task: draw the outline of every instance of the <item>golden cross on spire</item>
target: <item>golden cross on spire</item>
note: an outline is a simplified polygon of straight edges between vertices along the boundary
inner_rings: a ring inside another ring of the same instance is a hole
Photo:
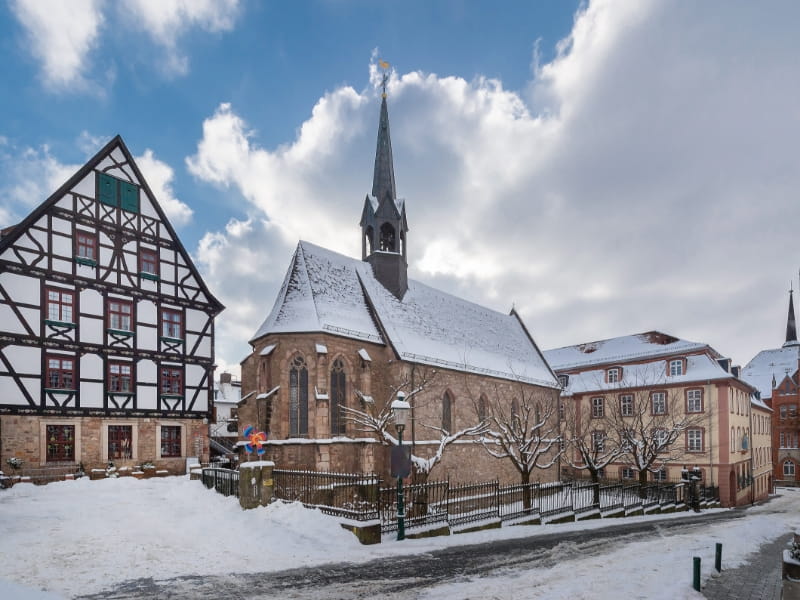
[[[382,59],[379,59],[379,66],[384,70],[381,83],[382,89],[382,97],[386,99],[386,86],[388,81],[390,64]]]

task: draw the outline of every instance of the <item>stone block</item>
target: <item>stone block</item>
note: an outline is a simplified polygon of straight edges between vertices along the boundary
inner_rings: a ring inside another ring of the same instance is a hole
[[[381,543],[381,526],[380,522],[361,525],[357,525],[350,523],[341,523],[341,526],[345,529],[350,531],[355,534],[361,544],[368,545]]]

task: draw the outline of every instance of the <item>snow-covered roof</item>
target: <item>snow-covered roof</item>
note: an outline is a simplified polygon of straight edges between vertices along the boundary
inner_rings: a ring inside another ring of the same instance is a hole
[[[356,339],[391,345],[403,360],[559,388],[556,378],[516,314],[506,315],[453,296],[412,280],[408,280],[408,290],[400,301],[375,279],[370,264],[300,241],[272,311],[254,336],[253,341],[267,334],[290,332],[326,332]],[[376,320],[386,333],[386,340],[379,331]]]
[[[358,353],[362,360],[366,362],[371,362],[371,358],[366,349],[362,348],[358,350]]]
[[[667,360],[658,360],[622,366],[622,378],[619,382],[607,383],[605,375],[605,369],[593,369],[570,375],[564,394],[568,395],[589,392],[603,392],[658,385],[683,385],[732,378],[733,376],[720,366],[717,360],[706,354],[696,354],[687,356],[685,372],[681,375],[673,376],[667,375]]]
[[[788,375],[793,375],[798,368],[798,359],[800,355],[800,345],[788,345],[784,347],[761,351],[743,368],[741,378],[759,390],[762,399],[772,398],[773,382],[773,377],[778,384]]]
[[[273,352],[276,347],[276,344],[271,344],[266,346],[261,350],[260,355],[263,356],[268,356]]]
[[[708,345],[681,339],[656,331],[651,331],[644,333],[619,337],[549,350],[544,352],[545,357],[553,369],[558,370],[576,368],[585,366],[627,361],[679,353],[686,353],[708,349]]]

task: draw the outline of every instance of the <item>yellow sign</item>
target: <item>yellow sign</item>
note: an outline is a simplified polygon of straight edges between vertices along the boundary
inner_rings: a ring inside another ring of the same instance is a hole
[[[273,479],[263,480],[263,486],[273,486]]]

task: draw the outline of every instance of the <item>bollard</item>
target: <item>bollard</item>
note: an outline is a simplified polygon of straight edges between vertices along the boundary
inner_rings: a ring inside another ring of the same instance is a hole
[[[695,590],[699,592],[701,588],[700,583],[701,561],[701,557],[693,557],[693,586]]]
[[[722,547],[722,543],[716,543],[715,556],[715,568],[718,573],[721,572],[721,565]]]

